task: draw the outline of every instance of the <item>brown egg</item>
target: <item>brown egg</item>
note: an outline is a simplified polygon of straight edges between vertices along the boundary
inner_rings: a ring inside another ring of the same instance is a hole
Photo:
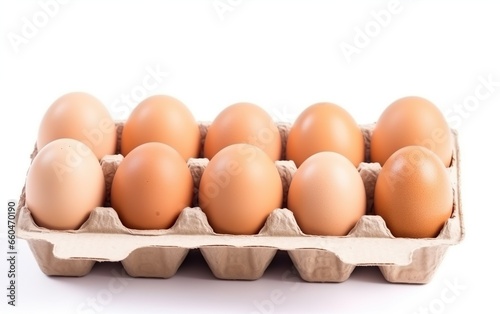
[[[366,197],[363,181],[356,168],[346,157],[334,152],[321,152],[313,155],[304,161],[298,169],[292,179],[288,195],[288,207],[293,213],[299,226],[304,233],[314,235],[341,236],[347,235],[361,217],[366,213]]]
[[[286,158],[294,161],[298,168],[308,157],[316,153],[324,151],[330,151],[339,153],[346,157],[357,167],[364,159],[364,139],[360,128],[350,114],[342,108],[332,103],[317,103],[305,109],[299,116],[290,130],[288,137],[286,151]]]
[[[199,201],[201,209],[206,213],[209,222],[215,232],[225,234],[256,234],[263,226],[270,213],[275,209],[281,207],[283,194],[281,179],[275,164],[265,152],[253,145],[245,144],[233,144],[222,149],[210,160],[201,178],[199,192]]]
[[[383,166],[376,183],[374,195],[374,212],[385,220],[387,226],[395,237],[422,238],[432,238],[437,236],[452,213],[453,203],[453,193],[450,179],[442,161],[429,149],[419,146],[407,146],[394,153]]]
[[[48,109],[43,118],[39,129],[37,141],[37,147],[39,150],[48,143],[56,139],[63,138],[72,138],[82,142],[92,149],[92,150],[99,160],[105,155],[111,155],[116,153],[116,129],[115,124],[106,108],[98,99],[89,94],[81,92],[72,92],[64,95],[57,99]]]
[[[166,229],[172,226],[183,209],[191,205],[193,192],[193,182],[191,174],[185,161],[181,155],[171,147],[163,143],[153,142],[141,145],[132,150],[123,160],[118,167],[112,183],[111,192],[111,205],[116,211],[124,226],[134,229]]]
[[[232,144],[241,143],[246,143],[254,145],[260,148],[273,160],[279,160],[281,156],[281,139],[279,131],[271,117],[266,111],[256,105],[248,103],[237,103],[226,108],[219,114],[210,126],[208,130],[204,146],[204,156],[210,159],[219,151],[223,148]]]
[[[440,111],[434,104],[423,98],[419,97],[406,97],[398,100],[385,109],[375,126],[371,139],[371,144],[370,153],[372,162],[377,162],[383,165],[388,158],[396,151],[404,146],[415,145],[423,146],[436,153],[446,167],[450,165],[451,161],[453,144],[450,129],[443,115]]]
[[[164,95],[155,95],[144,100],[134,109],[125,123],[123,129],[121,147],[121,153],[125,156],[136,147],[142,144],[150,142],[158,142],[167,144],[179,152],[186,162],[190,158],[197,158],[199,153],[200,145],[200,133],[198,125],[192,114],[186,106],[178,100],[172,97]]]
[[[76,140],[64,138],[52,141],[39,150],[33,161],[28,172],[26,183],[26,203],[34,220],[39,226],[56,230],[65,230],[78,229],[88,218],[91,211],[95,208],[103,205],[105,189],[105,182],[101,167],[98,160],[88,146]]]

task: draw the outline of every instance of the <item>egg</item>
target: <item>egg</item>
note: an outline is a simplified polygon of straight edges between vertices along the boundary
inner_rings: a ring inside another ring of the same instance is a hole
[[[124,123],[121,142],[121,153],[125,156],[136,147],[142,144],[150,142],[158,142],[166,144],[177,150],[186,161],[190,158],[197,158],[200,150],[200,133],[198,125],[194,117],[187,107],[180,101],[172,97],[165,95],[154,95],[144,100],[135,107],[126,122]]]
[[[34,158],[28,172],[25,188],[26,203],[35,222],[41,227],[56,230],[69,230],[78,229],[88,218],[93,209],[103,205],[105,193],[105,179],[99,161],[88,146],[76,140],[64,138],[52,141],[39,150]]]
[[[49,107],[42,120],[39,129],[37,141],[37,148],[39,150],[53,140],[61,138],[72,138],[82,142],[91,148],[99,160],[105,155],[111,155],[116,153],[116,129],[115,124],[106,108],[98,99],[88,93],[78,92],[73,92],[64,95],[59,98]]]
[[[279,131],[272,118],[268,113],[258,106],[250,103],[237,103],[226,108],[217,116],[209,127],[207,133],[204,146],[204,156],[210,159],[219,151],[223,148],[232,144],[242,143],[246,143],[254,145],[260,148],[273,160],[279,160],[281,157],[281,137]]]
[[[153,142],[140,145],[127,154],[117,168],[111,187],[111,204],[117,213],[123,225],[132,229],[168,229],[173,225],[183,209],[191,205],[193,194],[193,180],[189,169],[183,157],[174,148],[162,143]]]
[[[374,196],[374,211],[376,215],[380,215],[385,221],[389,229],[395,237],[420,238],[432,238],[437,236],[452,213],[453,205],[453,194],[451,182],[445,167],[437,155],[425,147],[417,146],[407,146],[400,149],[390,156],[380,171],[376,182]]]
[[[366,197],[364,185],[361,177],[351,161],[339,153],[331,152],[321,152],[313,155],[304,161],[293,176],[288,193],[288,207],[293,213],[298,225],[304,233],[312,235],[339,236],[346,236],[366,211]]]
[[[222,149],[210,160],[202,175],[199,190],[199,203],[201,208],[206,215],[209,223],[216,233],[229,234],[256,234],[263,226],[270,213],[275,209],[281,207],[283,198],[283,188],[280,175],[274,163],[264,151],[255,146],[248,144],[233,144]]]
[[[451,162],[453,145],[451,131],[443,115],[437,107],[429,101],[420,97],[411,96],[399,99],[386,108],[376,123],[371,139],[370,158],[372,162],[377,162],[383,165],[390,156],[399,149],[405,146],[418,145],[425,147],[429,149],[438,155],[444,165],[448,167]]]
[[[326,151],[337,152],[348,158],[356,168],[364,159],[364,140],[362,132],[360,128],[352,117],[346,110],[335,104],[323,102],[312,105],[307,108],[301,113],[293,124],[288,135],[286,150],[286,159],[293,160],[298,167],[309,157],[316,153]]]

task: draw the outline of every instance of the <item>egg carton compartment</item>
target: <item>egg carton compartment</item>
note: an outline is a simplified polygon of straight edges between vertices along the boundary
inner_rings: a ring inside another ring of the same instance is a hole
[[[205,158],[190,159],[188,163],[194,182],[193,207],[185,207],[172,228],[159,230],[135,230],[124,227],[114,209],[109,206],[109,193],[114,174],[123,157],[119,154],[107,156],[100,161],[106,180],[107,196],[105,206],[94,209],[85,223],[77,230],[64,231],[52,230],[37,226],[25,204],[24,187],[21,195],[16,218],[18,235],[27,241],[42,272],[52,276],[83,276],[89,273],[96,262],[120,261],[127,273],[133,277],[145,277],[166,278],[173,277],[191,249],[199,249],[215,277],[220,279],[253,280],[260,278],[279,250],[287,251],[302,280],[313,282],[341,282],[347,280],[356,266],[378,266],[387,282],[408,283],[426,283],[430,281],[449,246],[459,243],[463,239],[464,231],[460,193],[460,158],[457,132],[453,129],[454,147],[452,163],[448,170],[454,190],[453,213],[437,237],[420,239],[396,238],[391,234],[382,218],[372,214],[374,185],[381,167],[378,163],[363,163],[357,168],[364,182],[367,196],[367,211],[346,237],[305,235],[300,229],[291,211],[286,208],[286,194],[296,168],[292,161],[282,160],[275,162],[283,182],[284,201],[283,208],[274,209],[257,235],[238,235],[216,234],[210,226],[206,216],[197,205],[197,192],[201,176],[208,162]],[[372,125],[361,125],[365,138],[366,157],[368,157]],[[285,143],[290,124],[278,123],[283,143]],[[209,123],[200,123],[202,143]],[[117,123],[118,141],[119,145],[123,123]],[[32,158],[37,154],[35,148]]]

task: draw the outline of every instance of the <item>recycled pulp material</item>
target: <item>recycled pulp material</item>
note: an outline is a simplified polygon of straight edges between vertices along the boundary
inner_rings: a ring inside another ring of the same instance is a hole
[[[306,235],[302,233],[291,212],[285,206],[272,212],[259,234],[247,236],[215,234],[210,226],[205,215],[199,207],[190,207],[184,209],[173,227],[165,230],[132,230],[123,226],[116,213],[109,205],[109,191],[115,171],[123,157],[119,154],[104,157],[101,163],[106,180],[107,194],[106,207],[97,207],[79,230],[67,231],[55,231],[40,227],[35,224],[25,203],[24,188],[20,200],[17,215],[17,230],[20,237],[26,239],[42,271],[47,275],[64,276],[83,276],[90,272],[95,262],[110,261],[120,261],[128,275],[135,277],[149,277],[168,278],[174,275],[190,249],[199,249],[216,278],[227,279],[253,280],[261,277],[278,250],[286,250],[303,280],[313,282],[341,282],[347,280],[356,266],[377,265],[388,282],[425,283],[429,282],[440,263],[448,247],[461,241],[464,235],[460,193],[460,158],[457,132],[453,129],[454,145],[452,164],[448,170],[453,185],[454,197],[453,212],[438,237],[421,239],[397,238],[393,237],[380,216],[372,215],[374,185],[381,166],[377,163],[362,163],[358,168],[365,185],[367,196],[367,214],[360,219],[349,235],[343,237]],[[195,189],[192,203],[197,206],[197,190],[201,176],[208,162],[205,158],[190,159],[188,164],[193,176]],[[292,161],[281,160],[275,163],[282,178],[285,201],[289,185],[296,168]],[[363,125],[362,129],[365,137],[366,159],[368,160],[371,133],[374,125]],[[283,142],[285,144],[290,125],[278,123]],[[208,124],[200,123],[203,144]],[[117,123],[119,144],[123,124]],[[36,147],[31,158],[37,154]]]

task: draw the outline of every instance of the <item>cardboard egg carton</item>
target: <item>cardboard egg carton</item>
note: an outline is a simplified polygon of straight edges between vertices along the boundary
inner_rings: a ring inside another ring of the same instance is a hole
[[[378,266],[387,281],[402,283],[426,283],[430,281],[449,246],[459,243],[464,237],[460,192],[460,154],[456,131],[453,129],[454,147],[452,163],[448,170],[454,190],[453,214],[436,238],[414,239],[393,237],[380,216],[373,215],[372,210],[374,187],[380,168],[379,163],[362,163],[358,169],[365,185],[367,197],[367,212],[347,236],[313,236],[302,233],[291,211],[286,208],[286,197],[289,185],[296,168],[292,161],[280,160],[275,163],[282,179],[284,195],[283,208],[276,209],[271,213],[262,229],[255,235],[234,235],[216,234],[210,226],[204,213],[197,205],[197,195],[200,178],[209,160],[202,158],[190,159],[188,165],[194,180],[193,207],[187,207],[181,213],[173,227],[163,230],[131,230],[122,225],[116,212],[109,205],[109,193],[114,174],[123,157],[119,154],[104,157],[101,163],[106,180],[106,207],[95,208],[86,222],[78,230],[66,231],[55,231],[40,227],[35,224],[25,203],[24,188],[21,196],[17,213],[17,231],[19,237],[26,239],[41,270],[47,275],[62,276],[83,276],[90,272],[95,263],[105,261],[120,262],[131,277],[147,277],[168,278],[174,275],[190,250],[199,249],[215,277],[222,279],[253,280],[260,278],[278,250],[286,250],[303,280],[313,282],[341,282],[347,280],[356,266]],[[361,126],[365,139],[366,156],[365,160],[369,160],[370,139],[374,124]],[[283,155],[290,124],[277,123],[282,139]],[[199,123],[202,139],[202,147],[209,123]],[[117,122],[118,148],[124,123]],[[31,158],[37,154],[36,147]]]

